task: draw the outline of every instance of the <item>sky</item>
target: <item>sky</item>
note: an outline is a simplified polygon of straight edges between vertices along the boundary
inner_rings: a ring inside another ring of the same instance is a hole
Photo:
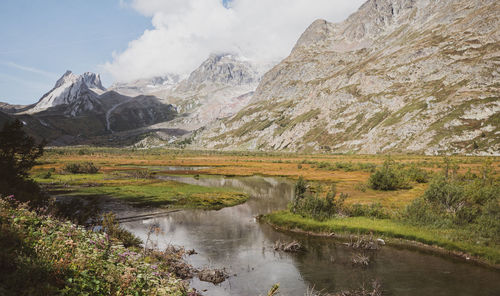
[[[355,11],[366,0],[0,0],[0,101],[16,104],[29,104],[35,102],[53,87],[57,79],[67,70],[80,74],[87,71],[100,73],[105,87],[116,81],[124,82],[172,73],[187,74],[196,68],[212,53],[232,53],[259,64],[266,65],[278,62],[287,56],[302,32],[316,19],[321,18],[338,23]]]

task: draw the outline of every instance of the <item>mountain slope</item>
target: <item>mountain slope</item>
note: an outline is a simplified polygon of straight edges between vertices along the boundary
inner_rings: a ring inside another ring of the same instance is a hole
[[[264,75],[249,105],[231,118],[215,123],[197,136],[196,145],[209,148],[308,151],[324,151],[374,153],[384,152],[453,153],[500,154],[500,74],[498,70],[500,65],[500,3],[493,0],[369,0],[355,13],[342,23],[334,24],[318,19],[305,31],[288,57]]]

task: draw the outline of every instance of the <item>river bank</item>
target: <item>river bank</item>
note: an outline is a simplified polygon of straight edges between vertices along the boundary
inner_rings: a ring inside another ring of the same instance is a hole
[[[464,261],[495,269],[500,271],[500,250],[495,247],[491,247],[478,246],[470,243],[454,241],[446,238],[449,232],[436,229],[426,229],[409,225],[399,222],[386,219],[376,219],[364,217],[356,217],[332,219],[325,221],[318,221],[295,215],[285,210],[272,213],[261,217],[262,221],[281,231],[287,231],[315,236],[325,237],[329,237],[341,240],[350,239],[353,235],[360,236],[371,234],[376,235],[384,239],[385,243],[391,246],[409,248],[426,251],[431,253],[463,259]]]

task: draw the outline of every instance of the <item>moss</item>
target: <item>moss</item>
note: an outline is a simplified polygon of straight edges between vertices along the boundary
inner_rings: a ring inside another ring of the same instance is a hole
[[[358,130],[358,135],[364,133],[368,132],[372,129],[377,126],[388,117],[390,113],[388,110],[384,110],[379,112],[375,114],[364,123]]]
[[[391,115],[383,122],[384,126],[390,126],[400,122],[405,115],[412,112],[417,111],[425,110],[427,107],[427,103],[424,101],[417,101],[406,105]]]
[[[283,116],[277,121],[276,122],[279,126],[279,128],[275,131],[274,135],[281,135],[284,131],[292,129],[298,124],[303,122],[307,122],[310,121],[316,117],[321,113],[321,109],[315,109],[304,113],[292,119],[287,119],[287,118]]]

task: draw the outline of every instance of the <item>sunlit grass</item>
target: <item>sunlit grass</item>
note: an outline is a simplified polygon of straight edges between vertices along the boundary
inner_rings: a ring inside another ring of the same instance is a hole
[[[477,244],[473,237],[468,232],[455,229],[447,229],[427,228],[414,226],[403,223],[396,220],[384,219],[376,219],[364,217],[359,217],[337,218],[324,221],[319,221],[293,214],[288,211],[280,211],[267,215],[264,219],[272,224],[283,228],[292,230],[297,229],[319,233],[343,233],[366,234],[372,233],[384,237],[397,238],[420,242],[429,245],[439,246],[449,250],[465,252],[471,255],[481,257],[492,263],[496,264],[500,263],[500,249],[496,246],[487,246]]]
[[[42,159],[42,163],[35,168],[35,172],[54,168],[59,171],[67,163],[91,161],[100,167],[102,172],[110,173],[118,171],[134,170],[140,167],[159,169],[165,166],[196,166],[205,168],[198,171],[158,172],[188,175],[197,174],[206,175],[249,176],[254,175],[277,176],[295,179],[302,175],[306,180],[328,183],[335,182],[338,191],[350,194],[347,203],[359,203],[363,204],[378,203],[387,208],[393,210],[402,209],[426,190],[428,184],[414,184],[413,189],[385,192],[369,189],[362,191],[358,189],[360,184],[366,184],[371,173],[366,171],[323,170],[307,162],[324,162],[333,164],[337,162],[348,163],[372,163],[380,166],[388,156],[380,155],[305,155],[290,153],[236,152],[198,151],[166,150],[162,149],[139,150],[107,148],[65,148],[61,149],[49,149]],[[393,155],[392,158],[398,162],[407,163],[413,163],[420,167],[429,171],[439,171],[444,158],[439,156]],[[460,172],[466,172],[469,168],[474,172],[479,173],[479,168],[486,159],[492,160],[494,167],[500,167],[500,157],[483,157],[457,156],[452,158],[460,164]]]
[[[229,206],[233,206],[244,202],[248,199],[248,195],[228,188],[212,187],[193,185],[174,181],[170,181],[155,179],[140,179],[132,178],[121,175],[106,174],[101,173],[99,174],[56,174],[47,179],[41,178],[36,178],[36,181],[47,186],[52,190],[64,190],[68,191],[65,195],[79,195],[106,196],[120,199],[141,206],[164,206],[192,208],[217,209]]]

